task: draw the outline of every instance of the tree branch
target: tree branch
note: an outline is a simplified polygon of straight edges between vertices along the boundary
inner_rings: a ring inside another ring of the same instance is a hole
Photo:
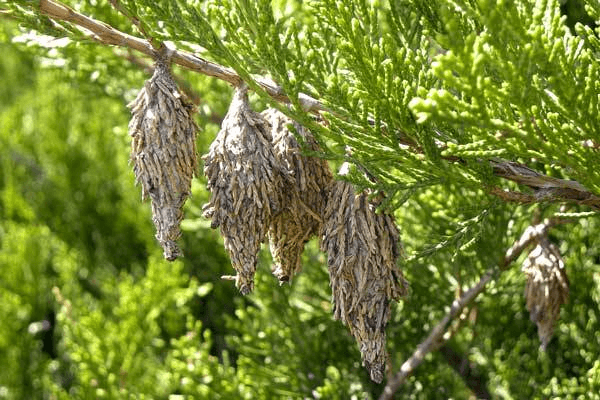
[[[154,48],[150,42],[120,31],[104,23],[81,14],[58,2],[50,0],[40,0],[39,8],[41,13],[55,19],[72,23],[92,33],[91,37],[95,40],[104,44],[130,48],[136,50],[153,58],[157,57],[158,49]],[[235,86],[239,86],[243,82],[238,74],[231,69],[206,60],[188,52],[173,49],[170,53],[171,61],[188,69],[223,80]],[[290,99],[285,94],[282,88],[273,82],[264,78],[257,78],[256,82],[274,99],[280,102],[290,103]],[[326,110],[324,106],[317,100],[305,94],[299,94],[299,102],[306,111]]]
[[[148,41],[138,38],[115,29],[107,24],[95,20],[82,14],[78,13],[66,6],[51,0],[40,0],[39,6],[40,12],[54,19],[61,20],[72,23],[93,33],[92,38],[101,43],[105,44],[131,48],[153,57],[156,57],[156,51]]]
[[[550,219],[538,224],[527,228],[523,234],[506,252],[503,258],[496,267],[491,268],[482,276],[477,284],[465,292],[457,299],[453,302],[449,312],[444,317],[431,331],[427,338],[420,344],[410,358],[405,361],[400,368],[399,372],[394,375],[388,382],[378,400],[387,400],[391,399],[394,393],[423,361],[426,355],[442,346],[450,337],[450,335],[444,335],[446,328],[450,321],[457,317],[465,306],[471,302],[484,290],[487,283],[493,279],[495,275],[507,269],[510,264],[517,259],[522,252],[537,238],[546,235],[548,228],[562,222],[558,219]]]
[[[517,192],[507,192],[497,188],[492,189],[491,193],[505,200],[525,203],[529,203],[545,201],[550,202],[567,202],[585,205],[600,211],[600,198],[592,193],[577,181],[560,179],[541,174],[531,169],[524,165],[513,162],[490,160],[495,175],[529,187],[533,190],[533,194],[525,194]]]

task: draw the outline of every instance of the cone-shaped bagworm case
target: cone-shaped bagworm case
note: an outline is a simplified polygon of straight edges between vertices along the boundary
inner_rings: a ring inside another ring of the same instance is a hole
[[[153,76],[147,81],[135,100],[129,104],[132,114],[132,118],[129,124],[129,133],[132,138],[131,158],[133,162],[136,181],[142,185],[142,199],[150,197],[154,224],[157,232],[156,237],[164,251],[164,257],[168,260],[173,260],[181,254],[176,242],[181,233],[179,225],[183,217],[182,208],[190,193],[192,176],[197,172],[196,139],[198,128],[192,118],[193,106],[185,100],[179,91],[171,75],[168,62],[159,59],[156,64]]]
[[[529,254],[523,265],[522,271],[528,276],[525,290],[526,306],[530,314],[530,319],[537,324],[539,338],[541,342],[541,349],[545,350],[552,337],[555,324],[559,317],[561,305],[567,302],[569,291],[569,282],[567,277],[563,260],[556,246],[546,239],[541,241]]]
[[[270,248],[274,261],[272,272],[281,283],[289,281],[301,268],[301,256],[306,242],[312,237],[318,234],[321,228],[322,221],[320,214],[325,208],[328,190],[333,180],[327,161],[316,157],[309,157],[301,155],[301,149],[296,137],[288,126],[293,125],[295,131],[309,150],[318,151],[319,147],[311,133],[276,109],[268,109],[262,113],[270,125],[273,145],[275,154],[284,169],[283,182],[284,187],[283,192],[284,199],[282,212],[272,218],[268,233]]]
[[[336,181],[332,187],[323,219],[321,250],[328,252],[328,266],[332,290],[334,318],[342,320],[346,324],[357,341],[361,352],[364,366],[368,369],[372,380],[379,383],[383,379],[388,356],[386,349],[385,327],[390,317],[390,302],[406,295],[408,291],[408,284],[396,263],[400,253],[399,242],[399,234],[392,216],[384,213],[375,214],[376,205],[370,202],[366,193],[355,193],[352,184],[342,181]]]
[[[237,88],[227,114],[223,121],[221,129],[211,146],[208,154],[203,157],[205,164],[204,172],[208,181],[207,186],[212,193],[210,202],[204,206],[204,216],[211,219],[213,228],[220,227],[225,246],[230,256],[233,266],[237,273],[236,284],[242,294],[249,294],[253,289],[253,279],[256,268],[258,251],[265,238],[271,218],[282,210],[282,172],[273,150],[270,131],[263,116],[251,110],[248,103],[247,88]]]

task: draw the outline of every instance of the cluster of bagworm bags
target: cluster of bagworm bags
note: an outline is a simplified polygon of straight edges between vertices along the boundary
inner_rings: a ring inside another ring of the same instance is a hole
[[[546,238],[542,238],[535,248],[531,251],[523,264],[522,270],[527,277],[527,281],[525,290],[526,306],[530,314],[531,321],[537,324],[539,338],[541,342],[541,349],[545,350],[553,335],[555,324],[559,317],[561,305],[567,302],[569,291],[569,282],[567,277],[563,260],[556,246]]]
[[[211,219],[213,229],[219,227],[236,273],[236,285],[243,295],[253,291],[259,249],[267,240],[274,260],[271,273],[282,283],[290,281],[301,269],[301,257],[306,241],[319,236],[322,250],[327,252],[332,292],[334,317],[347,325],[358,343],[364,364],[375,382],[382,382],[388,357],[385,348],[385,327],[390,318],[390,302],[406,295],[408,285],[396,263],[400,253],[398,232],[392,216],[384,213],[375,214],[376,204],[368,199],[367,193],[356,193],[350,183],[334,180],[327,161],[317,157],[308,157],[302,154],[302,149],[318,152],[320,147],[310,132],[277,110],[269,109],[261,113],[254,112],[249,106],[246,87],[238,87],[220,131],[203,159],[208,188],[211,192],[211,200],[203,208],[204,217]],[[165,259],[173,260],[181,254],[176,242],[179,237],[184,203],[190,194],[191,180],[197,169],[195,140],[198,129],[192,118],[193,108],[179,92],[170,72],[168,61],[158,59],[154,73],[131,104],[132,117],[129,127],[132,143],[131,157],[137,182],[142,185],[142,199],[150,197],[157,239],[163,248]]]
[[[190,194],[191,181],[197,170],[196,137],[198,129],[192,117],[194,108],[179,91],[170,72],[167,60],[158,60],[153,75],[145,84],[134,101],[130,103],[132,118],[129,124],[129,133],[132,139],[131,159],[133,163],[136,180],[142,187],[142,199],[150,198],[154,224],[156,228],[156,237],[164,251],[164,257],[168,260],[173,260],[182,254],[176,242],[181,234],[179,226],[183,216],[182,207]]]
[[[213,228],[219,227],[236,273],[236,285],[244,295],[252,290],[260,244],[268,240],[274,260],[272,272],[280,282],[288,282],[301,268],[301,256],[305,243],[317,235],[321,242],[321,249],[327,252],[335,318],[344,322],[358,342],[364,364],[374,381],[382,382],[388,357],[385,347],[385,327],[390,318],[390,302],[407,294],[408,285],[397,265],[400,253],[398,232],[392,216],[384,213],[375,214],[376,204],[368,200],[367,193],[355,193],[351,184],[334,180],[327,162],[317,157],[308,157],[301,154],[300,140],[306,150],[318,151],[319,147],[312,134],[277,110],[270,109],[258,114],[249,108],[246,88],[238,88],[220,130],[207,155],[203,157],[211,198],[209,203],[204,206],[204,216],[211,219]]]

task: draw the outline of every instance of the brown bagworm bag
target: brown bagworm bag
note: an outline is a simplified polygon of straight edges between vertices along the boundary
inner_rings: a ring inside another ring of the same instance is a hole
[[[320,232],[322,221],[320,214],[325,208],[325,204],[327,200],[327,191],[333,180],[327,161],[316,157],[308,157],[301,154],[301,147],[296,137],[288,127],[292,125],[295,132],[305,144],[309,150],[316,151],[320,150],[314,138],[311,133],[276,109],[268,109],[262,113],[268,122],[270,127],[274,151],[284,171],[283,180],[283,193],[284,199],[282,211],[271,220],[268,234],[271,253],[274,259],[272,272],[281,283],[289,281],[301,268],[301,256],[306,242]]]
[[[164,251],[164,257],[168,260],[173,260],[182,254],[176,243],[181,233],[179,226],[183,216],[182,208],[190,193],[192,176],[197,172],[196,139],[198,128],[193,120],[193,107],[180,93],[171,75],[168,62],[162,59],[157,61],[153,75],[145,84],[134,101],[130,103],[132,118],[129,124],[129,133],[132,138],[131,160],[133,161],[136,180],[142,187],[142,200],[150,197],[154,224],[156,228],[156,237]]]
[[[376,204],[369,201],[366,193],[355,193],[353,186],[349,182],[335,181],[332,186],[323,218],[323,222],[321,249],[328,253],[328,267],[332,290],[334,318],[341,320],[347,325],[358,343],[364,365],[369,372],[372,380],[379,383],[383,380],[388,356],[386,348],[385,327],[390,318],[391,311],[390,302],[408,294],[408,284],[396,263],[400,254],[399,241],[399,234],[392,216],[384,213],[375,214]]]
[[[563,260],[556,246],[548,241],[546,237],[529,253],[523,264],[523,272],[528,276],[525,290],[526,306],[530,314],[531,321],[537,324],[539,338],[542,343],[541,348],[545,350],[553,335],[555,324],[559,317],[561,305],[567,302],[569,291],[569,282],[567,277]]]
[[[227,114],[223,121],[221,129],[211,146],[208,154],[203,157],[205,164],[204,172],[208,181],[208,189],[212,192],[210,202],[204,206],[204,216],[211,219],[213,228],[220,227],[225,246],[231,258],[232,264],[237,273],[235,278],[237,286],[242,294],[249,294],[255,286],[253,282],[260,245],[265,239],[272,216],[280,212],[282,208],[282,172],[273,150],[271,133],[263,116],[251,110],[249,106],[246,87],[237,88]]]

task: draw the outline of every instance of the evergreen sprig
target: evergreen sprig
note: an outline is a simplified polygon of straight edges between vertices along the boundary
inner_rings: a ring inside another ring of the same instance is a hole
[[[541,2],[507,2],[497,6],[482,2],[476,14],[483,30],[466,35],[462,44],[452,40],[452,34],[446,35],[447,51],[437,56],[432,63],[433,73],[444,83],[441,89],[430,89],[419,98],[413,99],[410,105],[420,121],[432,120],[446,123],[470,134],[461,138],[457,137],[447,143],[446,156],[485,158],[502,157],[508,159],[538,160],[553,168],[555,172],[578,179],[591,189],[598,189],[598,173],[590,170],[590,165],[598,161],[598,154],[585,143],[596,143],[598,139],[598,58],[589,44],[591,31],[575,37],[567,28],[556,4]],[[453,14],[444,14],[446,25],[459,24],[459,17]]]

